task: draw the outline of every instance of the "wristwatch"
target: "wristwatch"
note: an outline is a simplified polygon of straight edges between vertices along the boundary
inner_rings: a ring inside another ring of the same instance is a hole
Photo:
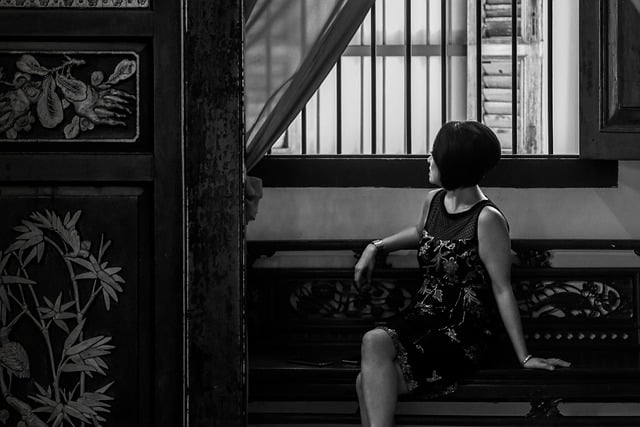
[[[376,247],[376,251],[379,252],[384,250],[384,245],[383,240],[379,239],[375,239],[377,240],[374,240],[370,243],[372,244]]]

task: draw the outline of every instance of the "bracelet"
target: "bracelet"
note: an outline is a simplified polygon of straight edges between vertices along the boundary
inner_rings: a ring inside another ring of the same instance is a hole
[[[533,357],[532,354],[529,354],[522,360],[521,365],[524,367],[527,362]]]
[[[376,252],[379,252],[384,250],[384,245],[382,240],[380,239],[376,239],[371,242],[371,244],[373,244],[376,249]]]

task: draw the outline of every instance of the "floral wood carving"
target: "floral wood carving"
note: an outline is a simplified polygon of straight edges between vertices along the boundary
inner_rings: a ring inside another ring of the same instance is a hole
[[[94,69],[88,74],[86,59],[73,58],[66,53],[55,55],[46,52],[48,65],[44,65],[37,57],[29,53],[22,53],[15,61],[15,71],[10,75],[0,66],[0,140],[47,141],[81,140],[131,142],[138,137],[137,95],[120,88],[123,81],[136,77],[135,91],[137,92],[137,80],[138,60],[137,55],[129,53],[117,63],[112,70]],[[125,128],[114,135],[110,130],[108,138],[102,131],[108,127]],[[133,132],[127,129],[130,116],[134,114],[135,109],[136,118]],[[75,77],[76,70],[82,70],[83,77]]]
[[[90,334],[85,327],[92,307],[102,301],[107,312],[118,299],[118,293],[122,293],[125,280],[118,274],[122,268],[110,266],[104,257],[111,243],[101,238],[97,250],[93,252],[91,242],[82,239],[75,227],[82,212],[68,213],[62,219],[55,212],[33,213],[14,228],[19,234],[6,250],[0,253],[0,319],[2,323],[0,330],[0,387],[3,398],[10,408],[0,410],[0,420],[7,421],[11,416],[20,418],[19,426],[50,427],[87,425],[102,426],[110,412],[112,398],[107,393],[113,382],[98,377],[107,377],[108,365],[104,358],[115,348],[111,343],[112,336]],[[63,262],[68,273],[67,281],[60,286],[68,288],[52,299],[43,296],[41,289],[48,284],[33,280],[33,274],[46,254]],[[40,337],[47,351],[45,357],[49,372],[49,378],[31,378],[30,359],[38,356],[24,347],[19,336],[11,336],[11,329],[22,322],[32,326],[31,337]],[[37,392],[22,396],[15,387],[17,381],[31,381]]]
[[[382,281],[374,280],[371,284],[357,288],[352,281],[328,280],[319,280],[302,283],[291,292],[290,303],[293,309],[299,314],[309,318],[341,319],[346,318],[381,319],[392,317],[407,307],[411,299],[411,294],[405,289],[390,281]]]
[[[518,301],[520,310],[524,317],[535,319],[550,318],[629,318],[633,316],[632,303],[630,290],[633,284],[629,281],[561,281],[546,280],[537,282],[521,281],[517,283],[515,291]]]

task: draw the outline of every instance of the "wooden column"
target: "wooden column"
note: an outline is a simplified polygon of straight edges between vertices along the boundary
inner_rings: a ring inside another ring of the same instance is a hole
[[[244,156],[242,62],[242,0],[187,0],[185,39],[185,171],[188,207],[188,305],[187,309],[188,351],[188,382],[189,422],[191,426],[219,426],[230,427],[246,425],[246,357],[244,307],[244,257],[243,162]]]

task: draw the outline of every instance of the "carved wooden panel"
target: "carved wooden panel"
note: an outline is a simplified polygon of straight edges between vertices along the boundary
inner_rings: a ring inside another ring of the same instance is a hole
[[[249,299],[250,332],[267,342],[274,337],[281,340],[314,342],[358,340],[361,331],[377,323],[383,323],[407,308],[420,283],[419,271],[410,269],[378,270],[370,285],[357,286],[353,283],[351,270],[253,269],[249,278]],[[514,270],[513,285],[528,340],[533,344],[541,343],[560,342],[573,346],[611,343],[625,345],[636,343],[638,327],[636,317],[637,294],[639,287],[637,272],[600,269],[583,270],[539,267]]]
[[[580,112],[581,156],[592,158],[627,159],[640,159],[640,57],[637,53],[640,48],[640,38],[637,29],[640,24],[640,7],[638,2],[631,0],[616,0],[606,1],[598,0],[588,7],[580,7]]]
[[[30,377],[6,381],[6,395],[0,381],[0,423],[8,410],[10,426],[19,425],[18,411],[26,425],[71,426],[135,426],[180,425],[184,419],[184,387],[183,281],[182,93],[181,2],[141,0],[0,0],[0,190],[0,261],[10,252],[3,275],[24,278],[25,272],[16,269],[16,263],[26,263],[30,282],[21,284],[32,318],[24,312],[8,334],[9,342],[19,342],[30,358]],[[22,294],[17,283],[8,285],[18,302],[8,292],[7,325],[22,311]],[[51,351],[41,330],[48,331]]]
[[[630,277],[620,279],[585,277],[581,279],[577,278],[558,277],[549,279],[520,279],[515,284],[515,291],[518,299],[520,311],[524,318],[537,319],[559,318],[581,320],[586,321],[596,319],[633,319],[633,296],[634,280]]]
[[[370,283],[359,287],[354,284],[352,280],[327,280],[321,279],[317,280],[310,280],[295,284],[291,291],[289,302],[295,313],[306,318],[344,319],[353,318],[381,320],[392,317],[407,307],[411,298],[409,291],[399,286],[396,280],[374,280]]]
[[[65,426],[86,424],[100,426],[132,425],[132,420],[143,424],[149,415],[140,413],[142,391],[150,377],[148,358],[151,343],[149,257],[140,255],[149,245],[149,228],[138,220],[148,215],[149,207],[142,187],[100,188],[1,187],[0,205],[0,388],[1,392],[0,417],[13,425],[25,416],[31,425]]]
[[[69,147],[80,147],[84,150],[96,148],[96,143],[137,143],[142,136],[149,135],[150,131],[146,126],[149,114],[147,106],[152,102],[150,84],[152,76],[148,67],[148,50],[141,44],[120,44],[126,49],[118,50],[116,45],[95,45],[95,49],[87,50],[87,44],[49,44],[50,49],[42,49],[47,45],[22,43],[10,50],[0,50],[0,146],[10,146],[18,144],[21,151],[38,143],[64,142]]]

